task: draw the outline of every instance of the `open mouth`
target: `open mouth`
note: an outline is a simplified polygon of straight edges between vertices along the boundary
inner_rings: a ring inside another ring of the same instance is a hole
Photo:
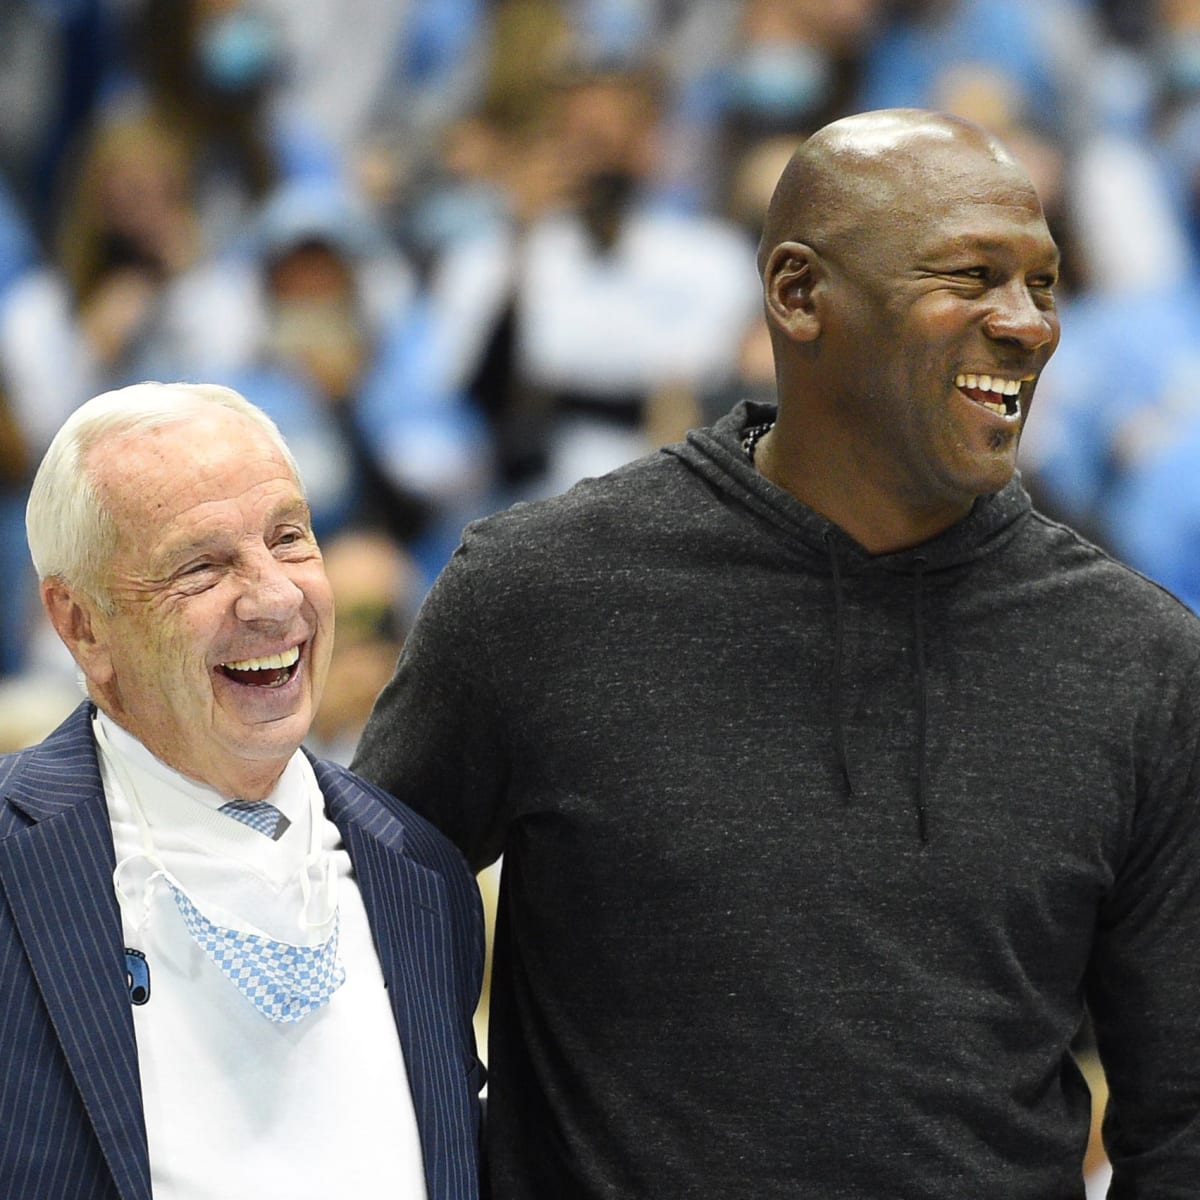
[[[278,688],[284,686],[295,675],[300,659],[300,646],[295,646],[286,651],[271,655],[219,664],[217,670],[226,677],[242,685],[265,688]]]
[[[1020,391],[1023,380],[985,374],[958,374],[955,379],[955,386],[973,402],[1004,418],[1011,419],[1019,416],[1021,411]]]

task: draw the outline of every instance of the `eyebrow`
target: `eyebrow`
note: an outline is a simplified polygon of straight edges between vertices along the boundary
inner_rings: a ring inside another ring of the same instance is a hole
[[[965,232],[940,247],[932,248],[933,256],[967,252],[990,254],[1009,254],[1013,248],[1012,243],[1007,239],[996,238],[981,234]],[[1046,263],[1057,267],[1061,263],[1062,253],[1057,244],[1052,244],[1052,253],[1047,256]]]
[[[305,498],[301,497],[294,500],[281,503],[270,515],[270,520],[276,523],[288,520],[299,520],[307,524],[311,524],[311,507]]]

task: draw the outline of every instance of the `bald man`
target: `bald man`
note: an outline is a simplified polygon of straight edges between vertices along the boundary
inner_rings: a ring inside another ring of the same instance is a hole
[[[1058,256],[1032,185],[1011,155],[983,130],[944,115],[906,110],[855,115],[813,134],[786,167],[768,214],[759,261],[777,373],[777,404],[744,403],[711,428],[549,502],[521,507],[472,526],[432,593],[369,724],[353,765],[441,825],[477,868],[504,856],[491,1010],[490,1165],[495,1196],[857,1200],[1080,1200],[1090,1097],[1068,1048],[1089,1008],[1112,1090],[1107,1135],[1116,1196],[1194,1198],[1200,1174],[1200,1022],[1200,622],[1172,598],[1034,510],[1014,468],[1037,380],[1060,337],[1053,299]]]

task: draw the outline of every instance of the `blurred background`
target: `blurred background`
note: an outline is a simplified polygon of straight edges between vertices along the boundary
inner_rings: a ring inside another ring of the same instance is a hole
[[[1062,344],[1041,385],[1023,446],[1023,475],[1041,506],[1200,608],[1200,0],[143,0],[0,0],[0,750],[40,739],[80,698],[71,663],[41,621],[22,526],[30,474],[64,416],[95,392],[149,378],[227,382],[272,413],[298,455],[338,598],[338,648],[312,748],[345,761],[426,589],[468,520],[523,498],[553,493],[714,419],[740,398],[774,391],[753,257],[765,203],[786,159],[807,132],[846,112],[900,104],[936,107],[972,118],[1004,138],[1035,180],[1063,253]]]
[[[1062,347],[1044,377],[1023,446],[1023,472],[1040,505],[1200,608],[1200,66],[1200,0],[241,0],[1,0],[0,14],[0,749],[39,737],[78,696],[71,665],[41,622],[22,530],[28,479],[58,424],[86,397],[145,378],[217,380],[236,387],[273,414],[298,454],[339,591],[339,661],[314,744],[344,759],[418,604],[469,519],[603,471],[774,387],[753,259],[764,206],[785,160],[808,131],[845,112],[894,105],[932,106],[970,117],[1002,136],[1034,176],[1064,255]]]

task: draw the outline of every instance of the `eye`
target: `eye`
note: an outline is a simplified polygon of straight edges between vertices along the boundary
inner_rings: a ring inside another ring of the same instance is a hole
[[[991,279],[991,270],[985,265],[976,265],[958,270],[952,273],[955,277],[974,283],[986,284]]]
[[[1039,306],[1049,309],[1055,306],[1054,289],[1058,281],[1057,276],[1052,274],[1033,277],[1027,281],[1027,286],[1032,294],[1035,301]]]
[[[958,267],[949,267],[940,273],[942,278],[952,286],[956,286],[967,292],[974,292],[987,287],[992,282],[992,271],[988,266],[981,264]]]
[[[286,526],[280,528],[275,534],[273,545],[275,549],[286,552],[293,550],[308,550],[312,543],[312,536],[310,531],[306,528],[295,526]]]
[[[189,593],[207,589],[215,584],[218,578],[218,564],[210,559],[200,559],[186,564],[177,571],[173,577],[180,589]]]

